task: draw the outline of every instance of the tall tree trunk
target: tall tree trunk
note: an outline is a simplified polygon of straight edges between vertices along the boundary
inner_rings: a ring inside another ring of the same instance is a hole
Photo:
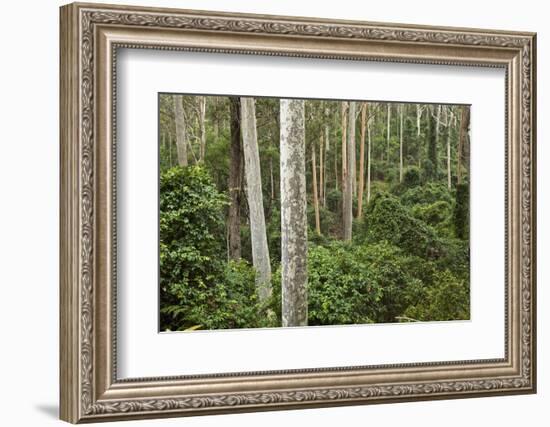
[[[437,180],[439,176],[439,163],[438,148],[440,145],[440,132],[441,114],[442,106],[438,105],[436,117],[435,136],[435,164],[434,166],[435,176]]]
[[[319,150],[319,199],[321,202],[324,198],[324,179],[325,181],[324,172],[324,161],[323,136],[322,133],[320,137]]]
[[[371,135],[370,118],[367,122],[367,138],[368,142],[367,157],[368,155],[367,162],[367,203],[371,202],[370,201],[371,195],[371,170],[372,148]]]
[[[457,184],[461,185],[462,181],[462,160],[464,153],[464,148],[466,144],[466,140],[468,137],[469,124],[470,118],[469,119],[470,114],[469,107],[465,106],[462,106],[461,113],[461,122],[460,126],[458,146],[457,153],[457,164],[456,168],[457,180]]]
[[[357,217],[359,220],[362,216],[363,197],[364,185],[364,171],[365,149],[366,127],[366,122],[368,111],[368,104],[364,102],[362,106],[361,117],[360,151],[359,158],[359,163],[358,192],[357,201],[358,205],[357,212]]]
[[[312,185],[313,199],[315,215],[315,220],[316,230],[317,234],[321,234],[320,222],[319,203],[318,192],[316,164],[316,148],[314,144],[311,144],[311,148],[312,154],[311,158],[312,166]]]
[[[241,127],[245,165],[247,195],[249,208],[251,239],[253,264],[257,273],[256,278],[257,291],[260,301],[264,301],[271,296],[271,269],[266,232],[265,217],[263,203],[260,163],[257,135],[254,98],[241,97]]]
[[[342,165],[342,171],[341,175],[342,181],[342,191],[344,191],[345,183],[345,176],[347,176],[348,163],[347,148],[348,143],[347,142],[347,133],[348,111],[348,103],[344,101],[341,106],[342,110],[342,160],[341,159]]]
[[[420,104],[417,104],[416,106],[416,110],[417,136],[417,141],[420,137],[421,129],[421,123],[422,109]]]
[[[274,158],[270,157],[270,176],[271,194],[271,200],[275,200],[275,187],[274,182],[273,163],[273,159]]]
[[[230,97],[229,101],[230,113],[230,156],[229,179],[228,185],[229,189],[230,203],[228,217],[228,233],[229,259],[233,259],[237,260],[241,258],[241,243],[240,228],[241,222],[240,218],[241,204],[242,151],[241,138],[240,111],[240,102],[238,97]]]
[[[400,117],[400,148],[399,169],[399,178],[400,182],[403,182],[403,112],[404,106],[402,103],[399,107]]]
[[[175,123],[176,131],[176,142],[178,162],[179,165],[184,167],[188,165],[187,146],[187,136],[185,119],[185,115],[183,107],[183,99],[182,95],[174,95],[173,100],[174,98]]]
[[[452,180],[451,167],[451,136],[452,126],[451,128],[452,122],[452,111],[449,110],[449,116],[447,122],[447,177],[447,182],[448,188],[450,191],[451,187]]]
[[[199,120],[200,138],[200,142],[199,161],[204,162],[205,157],[206,145],[206,129],[205,131],[206,125],[205,121],[206,119],[206,97],[202,96],[198,96],[199,110]]]
[[[353,183],[353,175],[350,168],[346,167],[344,170],[343,185],[343,239],[346,241],[351,241],[352,237],[352,225],[353,217],[352,213],[353,199],[352,195]],[[355,144],[355,124],[356,102],[351,101],[349,104],[347,140],[347,149],[345,150],[347,154],[347,161],[348,167],[352,162],[351,158],[355,156],[355,150],[352,150]]]
[[[323,174],[324,178],[323,180],[324,184],[323,193],[323,207],[326,207],[326,197],[327,181],[328,181],[327,177],[327,173],[329,161],[328,159],[330,147],[330,141],[328,119],[329,110],[326,107],[325,112],[325,118],[326,122],[325,124],[324,153],[325,151],[324,160],[324,170]],[[337,181],[337,176],[336,179]]]
[[[294,100],[280,99],[280,173],[281,221],[282,283],[282,327],[293,326],[306,326],[308,318],[307,293],[307,210],[305,170],[305,109],[303,100]]]
[[[391,105],[389,102],[387,105],[387,145],[386,156],[386,160],[389,164],[390,158],[390,146],[391,126]]]
[[[172,135],[169,131],[168,138],[168,145],[169,161],[169,165],[170,169],[173,165],[172,156]]]

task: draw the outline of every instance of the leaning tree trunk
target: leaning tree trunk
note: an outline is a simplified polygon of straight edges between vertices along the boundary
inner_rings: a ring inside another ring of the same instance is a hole
[[[462,158],[464,154],[464,148],[466,145],[466,140],[468,137],[468,133],[470,117],[470,112],[468,106],[463,106],[461,114],[461,120],[457,153],[457,167],[456,165],[457,173],[457,183],[459,186],[462,182]]]
[[[228,185],[229,189],[230,203],[228,215],[229,250],[228,257],[236,260],[241,258],[241,243],[240,228],[241,222],[240,218],[241,204],[241,193],[242,159],[241,133],[240,120],[240,102],[238,97],[230,97],[229,101],[230,109],[230,157],[229,178]]]
[[[366,127],[366,120],[368,112],[368,103],[363,103],[361,114],[361,127],[360,144],[359,165],[358,190],[357,201],[358,205],[357,210],[357,218],[360,219],[362,215],[363,198],[364,184],[364,171],[365,149]]]
[[[307,293],[307,211],[305,165],[305,126],[304,101],[280,99],[280,140],[281,224],[282,280],[281,284],[282,298],[282,327],[293,326],[306,326],[308,318]]]
[[[351,241],[352,237],[352,222],[353,218],[352,211],[353,197],[352,199],[353,179],[353,175],[350,170],[350,167],[346,167],[343,171],[344,172],[343,183],[343,239],[346,241]],[[347,139],[347,149],[345,150],[347,154],[347,166],[351,165],[352,162],[351,158],[355,156],[355,151],[351,148],[355,146],[355,124],[356,102],[351,101],[349,104]]]
[[[205,96],[198,97],[199,109],[199,117],[200,139],[200,143],[199,160],[203,162],[205,158],[206,144],[206,132],[205,128],[206,122],[205,124],[206,116],[206,98]]]
[[[399,179],[401,183],[403,180],[403,112],[404,106],[405,105],[401,104],[399,109],[400,113],[400,150],[399,155],[400,153],[399,162]]]
[[[187,135],[186,130],[185,115],[183,107],[183,99],[182,95],[174,95],[173,100],[174,98],[175,123],[176,131],[176,142],[178,162],[179,165],[184,167],[188,165],[187,145]]]
[[[260,301],[264,301],[271,296],[271,268],[266,233],[265,217],[263,205],[262,186],[259,152],[258,148],[254,98],[242,97],[241,102],[241,128],[243,140],[243,147],[245,162],[246,186],[248,199],[250,224],[253,264],[257,273],[256,278],[257,291]]]

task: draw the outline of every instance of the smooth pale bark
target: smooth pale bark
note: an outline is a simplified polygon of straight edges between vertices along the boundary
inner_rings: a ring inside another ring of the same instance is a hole
[[[347,175],[347,170],[348,166],[347,165],[348,161],[347,150],[347,133],[348,111],[348,102],[342,102],[342,116],[341,118],[342,122],[341,126],[342,130],[342,142],[341,146],[342,150],[342,170],[341,174],[342,182],[342,191],[344,191],[346,177]]]
[[[171,167],[173,166],[172,155],[172,137],[171,133],[169,133],[168,138],[168,144],[169,162],[169,166]]]
[[[364,185],[364,171],[365,149],[366,127],[366,122],[368,111],[368,104],[364,102],[362,106],[361,117],[361,124],[359,164],[358,190],[357,201],[358,205],[357,212],[357,218],[361,218],[362,214],[363,199]]]
[[[311,158],[312,168],[312,186],[314,209],[315,215],[316,233],[320,235],[321,233],[320,222],[319,203],[318,192],[316,164],[316,147],[312,144],[312,154]]]
[[[403,113],[404,105],[401,104],[399,109],[400,113],[400,147],[399,156],[400,154],[399,161],[399,179],[401,183],[403,180]]]
[[[390,156],[390,145],[391,125],[391,105],[389,102],[387,105],[387,144],[386,161],[389,162]]]
[[[240,120],[240,102],[238,97],[232,97],[229,99],[230,111],[230,161],[228,185],[229,189],[230,203],[228,215],[228,258],[237,260],[241,258],[241,238],[240,231],[241,221],[240,217],[241,205],[241,189],[242,185],[241,181],[242,173],[243,156],[242,152]]]
[[[466,140],[468,137],[469,123],[470,119],[469,108],[466,106],[462,106],[461,113],[461,120],[457,153],[457,166],[456,164],[457,183],[460,184],[462,183],[462,160],[464,152],[464,148],[466,144]]]
[[[188,165],[187,145],[187,136],[185,119],[185,115],[183,105],[183,97],[180,95],[174,95],[173,100],[174,98],[175,123],[176,131],[176,142],[178,162],[179,165],[184,167]]]
[[[281,281],[282,303],[282,327],[295,326],[306,326],[308,317],[307,294],[307,210],[305,164],[305,114],[304,101],[296,100],[280,99],[280,173],[281,223],[281,249],[282,257],[281,261],[282,271]]]
[[[324,150],[325,153],[324,158],[324,165],[323,178],[324,176],[323,183],[324,183],[323,188],[323,207],[326,207],[326,199],[327,179],[328,159],[330,147],[330,133],[328,121],[329,111],[328,107],[325,110],[325,121],[326,119],[325,127]],[[335,151],[335,157],[336,155],[336,149]],[[336,183],[337,181],[337,175],[336,177]]]
[[[351,172],[351,167],[346,167],[344,170],[343,185],[343,241],[351,241],[352,237],[352,226],[353,216],[352,209],[353,199],[352,195],[353,185],[353,175]],[[356,102],[350,102],[349,105],[348,121],[347,138],[347,149],[345,150],[347,154],[347,164],[351,166],[352,162],[352,157],[355,158],[355,124]]]
[[[275,200],[275,188],[274,181],[273,164],[273,160],[270,156],[270,176],[271,194],[271,200]]]
[[[320,137],[319,150],[319,200],[323,200],[324,196],[324,162],[323,137],[322,133]]]
[[[438,176],[439,166],[439,160],[438,151],[440,144],[440,132],[441,114],[442,106],[438,105],[436,117],[435,138],[435,165],[434,163],[435,178],[437,179],[439,175]]]
[[[271,296],[271,269],[266,232],[265,217],[263,203],[259,150],[258,149],[254,98],[241,97],[241,129],[243,140],[243,149],[245,162],[246,185],[249,211],[253,265],[256,271],[256,282],[257,290],[260,301],[264,301]]]
[[[371,168],[372,148],[371,135],[370,118],[367,122],[367,146],[368,144],[367,154],[368,158],[367,159],[367,203],[371,202],[370,201],[371,195]]]
[[[206,122],[205,124],[206,116],[206,97],[202,96],[198,96],[199,110],[199,119],[200,141],[199,160],[204,162],[206,147]]]
[[[452,127],[451,129],[452,119],[452,111],[449,111],[449,116],[447,122],[448,122],[447,127],[447,181],[448,189],[451,189],[452,176],[451,171],[451,133]]]
[[[416,106],[416,113],[417,131],[417,140],[420,136],[421,130],[421,124],[422,108],[419,103]]]

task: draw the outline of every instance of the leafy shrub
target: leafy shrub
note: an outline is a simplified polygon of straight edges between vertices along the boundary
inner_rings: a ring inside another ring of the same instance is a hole
[[[217,191],[209,175],[202,166],[184,167],[173,167],[161,175],[160,186],[160,266],[161,330],[181,330],[189,328],[211,329],[216,328],[253,327],[257,322],[257,305],[255,291],[255,273],[252,267],[244,261],[226,263],[225,258],[219,256],[225,252],[223,245],[225,229],[223,212],[227,204],[227,198]]]
[[[430,259],[438,258],[441,254],[442,250],[439,238],[434,229],[422,221],[414,217],[410,209],[400,203],[398,198],[388,193],[378,193],[371,201],[366,209],[364,218],[365,236],[369,242],[380,242],[385,241],[390,242],[408,254]]]
[[[433,321],[458,320],[466,320],[470,318],[469,291],[469,282],[457,278],[448,270],[436,272],[434,279],[434,283],[430,286],[425,286],[420,282],[416,282],[415,286],[411,286],[408,290],[408,297],[410,304],[405,312],[405,316],[418,320]]]

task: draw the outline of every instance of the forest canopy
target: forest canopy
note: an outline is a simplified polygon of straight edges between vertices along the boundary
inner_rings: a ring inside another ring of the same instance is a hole
[[[293,326],[309,326],[399,322],[461,320],[470,318],[469,229],[469,207],[470,107],[461,105],[411,104],[359,101],[313,100],[159,94],[160,244],[160,330],[165,331]]]

